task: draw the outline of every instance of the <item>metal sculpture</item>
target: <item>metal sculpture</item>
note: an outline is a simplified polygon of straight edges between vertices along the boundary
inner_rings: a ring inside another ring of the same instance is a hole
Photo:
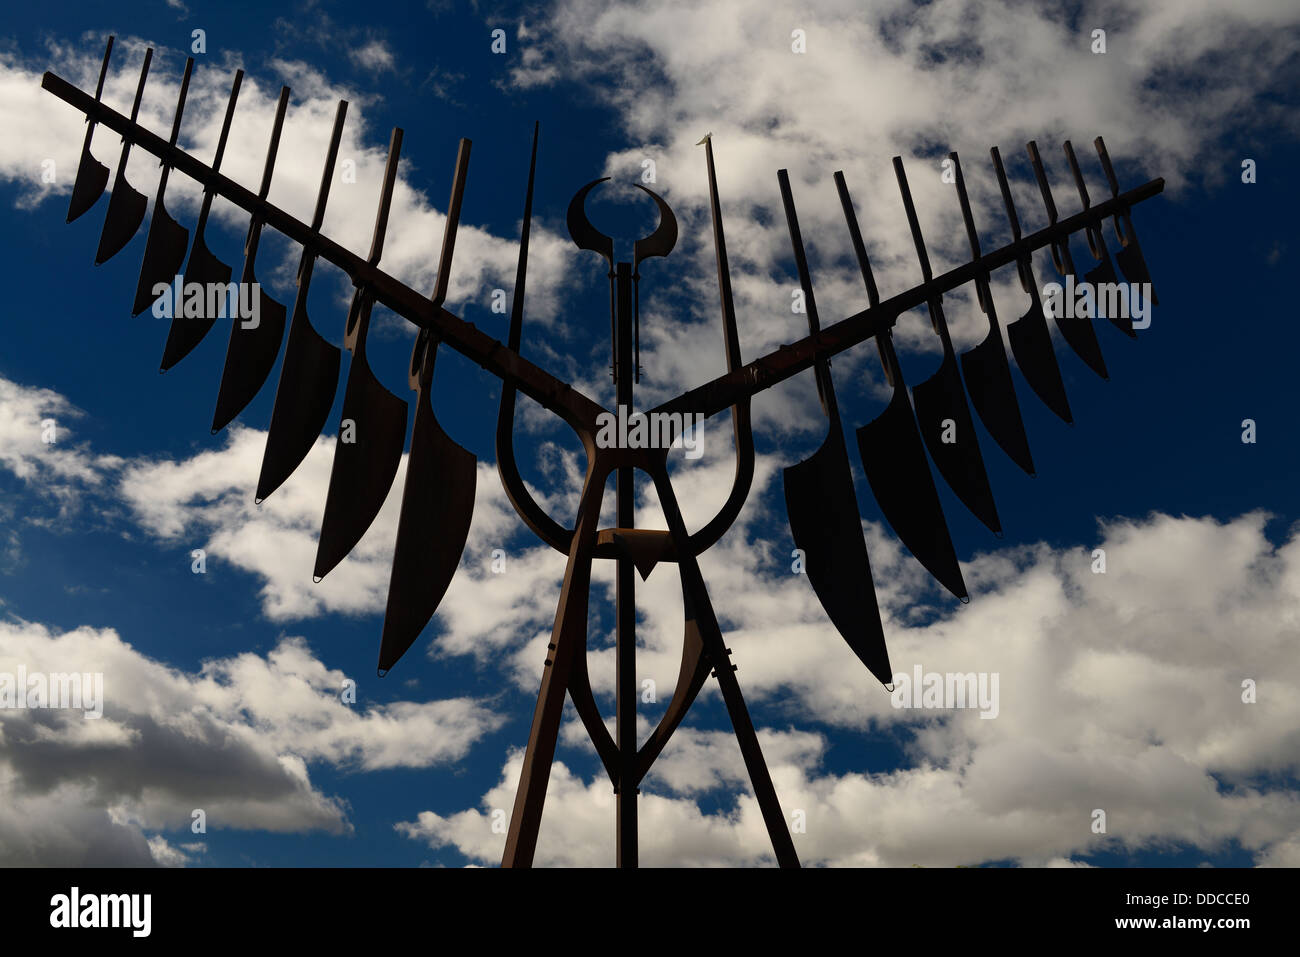
[[[1036,145],[1028,148],[1050,221],[1047,228],[1022,236],[1000,154],[991,150],[1014,241],[989,253],[981,250],[957,156],[951,153],[972,259],[940,276],[933,275],[901,159],[893,161],[924,281],[882,302],[844,176],[833,174],[867,293],[868,308],[822,327],[788,176],[777,175],[809,326],[807,335],[747,364],[741,357],[711,135],[704,140],[727,373],[647,412],[651,416],[731,414],[736,461],[731,491],[715,517],[689,533],[667,470],[668,447],[628,448],[598,442],[598,421],[608,410],[520,355],[539,128],[534,127],[510,327],[503,344],[444,307],[471,147],[460,142],[434,292],[424,296],[379,269],[403,133],[393,130],[370,254],[363,259],[320,233],[347,106],[340,102],[311,224],[304,224],[266,201],[290,90],[281,91],[260,189],[256,195],[219,172],[242,75],[236,74],[213,165],[207,166],[176,146],[191,63],[187,64],[170,140],[164,140],[135,122],[152,51],[147,52],[132,114],[128,118],[99,102],[112,44],[111,37],[94,98],[47,71],[41,85],[86,116],[88,131],[69,211],[69,222],[95,204],[108,174],[89,152],[96,123],[121,135],[124,143],[98,261],[120,250],[140,226],[146,200],[125,183],[125,158],[134,144],[164,165],[135,302],[137,312],[148,305],[155,280],[180,267],[188,234],[162,208],[167,176],[173,170],[197,180],[205,192],[184,281],[227,283],[232,270],[209,253],[203,238],[212,200],[220,195],[251,215],[241,280],[252,284],[260,232],[268,225],[302,246],[295,303],[256,495],[260,502],[292,475],[324,426],[340,374],[340,351],[317,334],[305,311],[314,262],[321,258],[344,271],[356,287],[344,330],[350,357],[340,430],[355,427],[353,441],[337,441],[314,572],[318,581],[347,555],[369,528],[392,484],[405,440],[406,403],[383,386],[369,365],[365,347],[372,306],[380,302],[418,328],[407,379],[416,407],[378,664],[381,674],[395,665],[430,621],[457,568],[467,538],[476,482],[476,459],[444,433],[429,397],[437,350],[444,343],[502,380],[495,446],[498,472],[508,497],[529,530],[568,558],[503,856],[504,866],[531,866],[566,695],[571,698],[617,794],[617,864],[637,866],[637,789],[711,675],[717,679],[779,865],[798,866],[798,859],[697,560],[732,526],[750,492],[755,464],[749,401],[759,392],[812,368],[829,431],[816,453],[784,470],[785,498],[794,541],[805,552],[808,579],[836,629],[877,679],[888,684],[891,673],[830,367],[831,357],[874,337],[893,397],[879,417],[857,430],[857,444],[870,486],[889,526],[935,579],[964,602],[968,596],[925,452],[961,501],[996,534],[1001,528],[966,396],[1000,448],[1030,475],[1033,463],[990,290],[991,271],[1014,262],[1031,307],[1007,329],[1013,355],[1036,395],[1067,423],[1071,414],[1033,274],[1032,253],[1047,246],[1061,275],[1074,275],[1068,237],[1083,229],[1097,265],[1087,276],[1103,282],[1114,275],[1100,226],[1110,216],[1122,247],[1115,258],[1129,282],[1150,282],[1130,216],[1133,207],[1163,190],[1160,178],[1122,193],[1101,137],[1095,143],[1113,197],[1091,205],[1070,143],[1065,145],[1084,211],[1059,218]],[[611,369],[619,411],[631,413],[639,377],[639,286],[643,261],[671,254],[679,227],[666,201],[642,185],[660,212],[655,232],[633,243],[631,260],[616,259],[614,241],[591,225],[584,206],[598,179],[576,191],[566,218],[575,245],[605,258],[610,291]],[[676,563],[684,596],[683,647],[677,686],[658,724],[639,749],[636,742],[635,573],[645,578],[661,563]],[[581,439],[588,464],[573,526],[549,515],[526,489],[513,450],[516,396],[522,391],[567,423]],[[264,385],[282,342],[287,309],[262,293],[260,325],[246,331],[234,315],[213,431],[228,423]],[[616,726],[611,737],[594,697],[587,670],[587,619],[592,563],[599,558],[616,562]],[[924,303],[943,348],[939,371],[908,394],[890,332],[900,315]],[[942,295],[972,281],[990,326],[986,339],[957,359],[942,309]],[[220,316],[210,301],[172,322],[162,362],[165,371],[194,349]],[[633,513],[637,472],[650,476],[667,522],[667,530],[636,529]],[[1100,376],[1107,373],[1089,320],[1056,318],[1064,338]],[[609,476],[616,480],[616,525],[599,528],[600,505]],[[940,438],[944,420],[956,423],[956,442]]]

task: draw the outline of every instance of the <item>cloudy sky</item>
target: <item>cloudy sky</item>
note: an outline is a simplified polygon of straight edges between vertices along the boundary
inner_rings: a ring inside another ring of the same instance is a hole
[[[418,290],[432,291],[458,138],[474,143],[447,307],[504,339],[492,291],[512,290],[532,122],[542,126],[524,332],[525,355],[611,405],[604,266],[569,241],[563,214],[575,189],[601,175],[616,179],[590,202],[591,219],[623,244],[652,228],[654,209],[630,187],[648,166],[682,226],[676,251],[643,267],[641,403],[646,407],[724,372],[702,137],[712,132],[745,361],[801,336],[807,319],[790,311],[796,278],[775,171],[789,169],[824,325],[867,305],[831,175],[844,170],[884,297],[921,279],[890,161],[903,156],[936,273],[969,255],[957,201],[940,162],[959,151],[985,249],[1010,241],[987,149],[1000,146],[1027,231],[1047,223],[1024,147],[1038,141],[1063,215],[1080,208],[1060,143],[1074,141],[1094,200],[1109,195],[1090,142],[1103,134],[1125,189],[1160,175],[1166,190],[1134,214],[1161,303],[1135,343],[1104,323],[1097,333],[1112,377],[1103,383],[1057,338],[1074,427],[1057,420],[1014,372],[1038,475],[1027,478],[978,427],[1005,534],[996,540],[940,482],[939,492],[973,601],[961,606],[898,544],[850,451],[894,671],[998,674],[999,713],[898,709],[833,630],[804,576],[794,574],[780,471],[816,450],[827,428],[806,372],[754,401],[758,467],[746,510],[701,563],[786,815],[802,814],[797,853],[811,865],[1300,865],[1300,581],[1292,298],[1284,283],[1295,258],[1299,9],[1288,0],[1020,3],[1007,0],[778,3],[704,2],[413,5],[399,14],[335,2],[239,6],[163,0],[112,5],[50,2],[10,10],[0,42],[0,261],[7,285],[0,364],[0,672],[103,672],[105,713],[0,708],[0,864],[456,866],[499,862],[505,836],[492,824],[511,808],[565,559],[531,537],[501,491],[492,452],[499,383],[465,359],[440,353],[433,400],[445,429],[478,458],[477,499],[461,569],[422,639],[383,680],[374,673],[402,476],[367,536],[322,583],[310,575],[342,398],[307,461],[265,504],[252,501],[275,390],[269,383],[228,430],[208,434],[228,334],[220,327],[167,375],[157,375],[167,320],[129,316],[145,230],[102,268],[91,265],[108,198],[70,226],[63,223],[84,127],[78,113],[39,87],[45,69],[93,91],[106,36],[117,35],[103,100],[128,113],[146,46],[155,49],[140,122],[166,136],[195,30],[202,31],[179,144],[210,163],[235,69],[247,71],[222,172],[255,190],[281,84],[293,89],[269,200],[309,220],[337,100],[350,102],[340,154],[357,180],[333,185],[323,231],[364,256],[392,126],[406,131],[383,266]],[[643,864],[766,865],[774,860],[725,711],[712,681],[641,789]],[[583,728],[569,710],[552,774],[537,863],[606,864],[613,860],[613,792]],[[671,696],[683,641],[680,581],[667,564],[638,586],[638,682],[653,681],[657,700],[639,704],[643,738]],[[523,401],[515,439],[526,478],[555,517],[569,525],[583,468],[578,440],[536,405]],[[672,457],[675,488],[695,529],[725,500],[734,466],[728,423],[707,422],[701,458]],[[873,420],[890,396],[873,347],[864,343],[833,364],[845,430]],[[588,666],[598,700],[613,727],[612,573],[595,569]],[[377,376],[403,398],[411,335],[406,322],[378,308],[369,351]],[[309,301],[315,328],[339,345],[351,287],[340,271],[320,264]],[[895,339],[910,383],[935,371],[940,348],[923,309],[899,318]],[[257,274],[272,296],[291,305],[298,251],[268,229]],[[207,243],[238,270],[248,218],[218,200]],[[988,331],[969,289],[944,297],[958,352]],[[192,228],[202,193],[179,173],[167,185],[168,211]],[[992,277],[1004,325],[1028,306],[1012,268]],[[126,179],[153,200],[159,165],[136,149]],[[114,171],[119,140],[101,129],[92,152]],[[664,527],[653,491],[638,502],[638,525]]]

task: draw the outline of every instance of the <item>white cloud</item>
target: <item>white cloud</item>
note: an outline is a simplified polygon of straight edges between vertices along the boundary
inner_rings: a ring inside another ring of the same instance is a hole
[[[1134,846],[1174,839],[1208,849],[1235,838],[1267,864],[1295,861],[1297,804],[1270,776],[1294,772],[1299,718],[1296,709],[1297,542],[1272,550],[1255,515],[1229,522],[1160,516],[1103,529],[1111,571],[1092,577],[1085,556],[1034,545],[978,557],[964,568],[976,602],[952,615],[921,571],[878,526],[866,526],[896,669],[999,671],[1003,698],[998,720],[897,712],[827,624],[805,580],[789,575],[785,551],[755,531],[777,460],[764,456],[743,523],[702,561],[748,697],[763,714],[862,732],[900,730],[912,735],[908,765],[889,774],[822,772],[823,749],[804,732],[764,732],[782,801],[809,811],[809,834],[796,838],[806,861],[943,865],[1008,857],[1056,865],[1099,845],[1088,828],[1091,807],[1108,808],[1112,841]],[[1009,3],[853,4],[753,8],[732,0],[640,6],[571,0],[520,32],[519,87],[576,77],[609,94],[633,144],[605,158],[606,173],[626,174],[650,154],[682,225],[680,288],[700,304],[691,317],[717,324],[700,135],[714,131],[745,358],[800,335],[803,318],[788,313],[793,271],[773,173],[790,168],[825,323],[865,305],[829,174],[845,169],[885,296],[920,276],[887,160],[903,153],[937,271],[967,256],[952,193],[915,153],[960,149],[987,246],[1007,238],[985,151],[994,142],[1023,175],[1019,143],[1040,139],[1064,210],[1075,208],[1056,142],[1104,134],[1126,182],[1163,174],[1173,203],[1186,179],[1214,181],[1206,144],[1243,122],[1295,132],[1296,119],[1259,99],[1294,46],[1296,6],[1271,0],[1236,9],[1167,0],[1133,11],[1091,3],[1078,20],[1107,24],[1110,51],[1101,59],[1086,52],[1088,27],[1073,31],[1055,14]],[[265,614],[279,620],[382,608],[396,515],[393,495],[358,551],[318,587],[308,578],[331,446],[323,438],[297,474],[259,510],[250,503],[264,434],[237,428],[222,448],[180,462],[132,462],[119,488],[140,522],[163,541],[190,539],[261,579]],[[534,689],[563,559],[544,548],[511,549],[509,574],[492,577],[482,559],[519,527],[485,464],[467,558],[440,610],[437,653],[495,655],[517,685]],[[736,863],[763,860],[768,844],[751,799],[743,796],[730,814],[701,814],[690,782],[738,786],[726,732],[682,729],[643,808],[646,862]],[[336,97],[353,100],[343,155],[357,158],[358,185],[334,190],[325,232],[364,251],[384,158],[383,131],[364,127],[366,100],[300,62],[275,66],[305,99],[291,111],[271,199],[303,218],[309,214]],[[0,59],[0,124],[19,133],[0,146],[0,174],[33,185],[42,157],[57,157],[67,191],[81,124],[40,89],[37,72],[12,57]],[[551,863],[607,862],[613,814],[608,785],[557,765],[539,857]],[[671,318],[653,277],[644,282],[646,396],[660,383],[694,384],[723,370],[721,349],[700,349],[700,330]],[[430,289],[442,214],[403,181],[397,192],[385,266],[415,286]],[[638,586],[645,646],[639,660],[667,700],[681,638],[680,589],[669,565]],[[454,304],[513,283],[514,243],[464,225],[450,297]],[[277,83],[247,80],[226,170],[245,184],[258,179]],[[487,862],[499,857],[501,840],[478,809],[398,825],[407,834]],[[233,66],[197,71],[182,142],[211,156]],[[557,314],[556,281],[574,261],[567,238],[535,230],[529,317]],[[819,424],[808,376],[754,403],[759,427],[783,435]],[[732,464],[712,455],[674,478],[692,524],[723,496]],[[320,761],[390,753],[377,725],[364,732],[330,726],[306,740]],[[152,129],[169,126],[176,85],[159,63],[142,112]],[[141,45],[123,44],[105,99],[129,104]],[[80,47],[50,50],[57,69],[86,88],[97,66]],[[948,314],[960,347],[983,335],[968,296],[955,295]],[[878,377],[867,349],[836,362],[843,390]],[[513,755],[482,808],[511,807],[519,757]],[[898,340],[909,353],[936,348],[926,323],[904,319]],[[599,694],[612,690],[610,653],[594,634],[591,675]],[[1042,224],[1037,192],[1020,181],[1016,197],[1027,229]],[[130,181],[148,193],[157,165],[134,156]],[[198,192],[180,176],[173,203],[193,210]],[[1259,679],[1260,704],[1240,704],[1241,678]],[[1019,294],[1004,280],[993,291],[1007,316]],[[792,27],[808,30],[810,54],[789,52]],[[1106,194],[1092,162],[1083,160],[1093,197]],[[98,474],[88,451],[65,467]],[[219,203],[218,216],[238,229],[244,216]],[[34,448],[5,465],[37,469]],[[548,489],[561,515],[573,489]],[[578,383],[601,395],[608,382]]]
[[[50,390],[26,386],[0,377],[0,466],[38,491],[69,502],[79,490],[100,485],[105,476],[122,464],[122,458],[109,455],[97,455],[90,452],[86,443],[75,441],[71,423],[83,418],[84,412],[74,406],[64,397]]]
[[[1175,203],[1188,180],[1214,184],[1226,174],[1218,152],[1222,134],[1296,136],[1300,123],[1282,93],[1300,26],[1300,8],[1286,0],[1227,5],[1210,1],[1160,0],[1136,6],[1087,1],[1070,9],[1005,0],[901,0],[865,5],[857,0],[752,4],[737,0],[666,0],[656,3],[559,0],[529,30],[512,78],[519,87],[574,83],[605,101],[622,124],[629,145],[606,156],[604,173],[630,182],[646,156],[657,161],[657,188],[673,206],[682,227],[671,294],[652,274],[643,284],[642,362],[655,373],[645,393],[660,398],[725,371],[716,336],[717,297],[701,135],[713,133],[742,348],[749,360],[801,335],[803,317],[790,314],[790,292],[797,284],[776,179],[777,168],[789,168],[823,324],[856,312],[868,305],[831,175],[844,170],[883,297],[903,291],[921,277],[889,158],[903,156],[936,274],[965,261],[970,255],[954,191],[940,180],[939,157],[958,150],[986,250],[1011,239],[987,149],[998,144],[1013,178],[1018,211],[1027,231],[1046,224],[1022,144],[1037,139],[1063,215],[1080,208],[1060,144],[1073,139],[1093,200],[1109,195],[1090,141],[1103,134],[1126,188],[1158,175],[1167,179],[1166,195],[1139,210],[1138,223]],[[818,428],[809,380],[756,401],[756,426],[780,433]],[[968,294],[951,294],[946,313],[959,350],[981,340],[988,326]],[[845,393],[873,389],[882,377],[870,349],[855,349],[836,362],[837,380]],[[906,367],[911,354],[938,352],[938,339],[921,316],[902,317],[896,334]],[[1027,303],[1010,270],[1003,270],[993,291],[1006,322]],[[685,290],[697,326],[671,320],[660,305]],[[1107,28],[1107,53],[1090,53],[1092,27]],[[791,32],[806,31],[807,54],[792,53]]]
[[[281,81],[293,89],[268,200],[306,223],[311,218],[338,99],[347,99],[350,105],[338,156],[355,164],[355,183],[334,182],[322,232],[362,256],[367,252],[387,154],[388,129],[376,129],[367,118],[374,95],[342,86],[308,63],[280,59],[270,62],[270,71],[250,68],[243,82],[221,172],[252,189],[260,182]],[[49,69],[82,88],[94,88],[102,53],[102,37],[89,36],[74,45],[51,42],[47,54],[39,59],[0,53],[0,121],[11,134],[0,145],[0,176],[20,184],[19,206],[30,207],[52,196],[51,207],[61,207],[74,181],[85,124],[80,115],[41,88],[41,71]],[[402,171],[394,196],[382,267],[416,289],[433,290],[445,214],[426,194],[412,187]],[[516,232],[499,237],[469,221],[461,222],[447,302],[451,309],[470,301],[487,307],[493,288],[513,289],[518,248]],[[179,146],[209,163],[215,152],[237,60],[227,56],[225,62],[197,63],[188,92]],[[558,289],[573,251],[570,241],[535,222],[531,237],[528,315],[531,321],[553,325],[559,310]],[[185,52],[156,47],[138,121],[155,132],[171,129]],[[102,99],[111,107],[129,113],[146,42],[131,36],[118,36]],[[262,258],[259,279],[285,301],[292,301],[299,249],[275,241]],[[232,204],[219,198],[213,206],[214,223],[230,227],[230,236],[209,241],[222,258],[236,257],[249,217]],[[202,193],[197,183],[178,173],[169,179],[166,207],[181,221],[196,216]],[[128,182],[152,199],[159,179],[158,162],[137,148],[129,159]],[[113,174],[120,138],[99,126],[91,149]],[[414,163],[452,171],[454,156],[418,156],[407,151],[402,170]],[[353,51],[372,68],[382,67],[386,48],[378,39]],[[54,184],[41,183],[42,160],[54,159],[58,176]],[[469,189],[486,188],[488,180],[472,173]],[[317,271],[322,283],[333,270]],[[351,290],[338,283],[340,298]]]
[[[395,58],[392,52],[382,40],[372,39],[362,45],[349,50],[349,57],[357,66],[375,73],[395,70]]]
[[[500,726],[502,718],[469,698],[350,705],[340,700],[344,674],[323,664],[300,638],[285,638],[265,657],[247,653],[209,661],[197,672],[185,673],[141,654],[110,629],[81,628],[60,633],[27,621],[0,621],[0,673],[98,672],[103,674],[103,717],[88,720],[80,710],[2,709],[0,715],[0,860],[7,865],[64,865],[183,864],[203,846],[174,846],[157,832],[189,828],[194,808],[203,809],[212,832],[229,828],[289,832],[349,833],[346,802],[322,793],[311,783],[308,766],[319,762],[346,769],[422,768],[461,760],[476,739]]]
[[[886,594],[887,628],[894,671],[998,672],[1001,704],[997,719],[982,720],[976,712],[898,711],[825,623],[804,622],[802,604],[779,605],[783,591],[808,588],[794,576],[765,576],[739,587],[720,565],[709,572],[712,596],[739,616],[727,636],[747,700],[769,722],[784,714],[792,724],[837,727],[862,736],[901,732],[907,755],[901,768],[825,772],[826,742],[809,731],[761,731],[767,758],[785,812],[806,811],[807,833],[794,836],[806,864],[947,866],[1013,859],[1032,865],[1054,864],[1101,850],[1139,850],[1181,842],[1212,853],[1235,841],[1263,863],[1287,866],[1300,833],[1300,802],[1286,784],[1300,764],[1300,661],[1293,652],[1300,618],[1300,534],[1275,548],[1264,535],[1265,515],[1249,514],[1230,522],[1161,516],[1104,525],[1098,544],[1107,550],[1108,572],[1094,576],[1090,553],[1037,546],[980,556],[969,565],[973,602],[926,625],[909,627],[895,616],[907,596]],[[754,864],[770,859],[770,847],[729,730],[697,730],[681,728],[643,789],[642,858],[665,864]],[[603,771],[588,782],[557,766],[544,821],[538,863],[603,864],[611,860],[612,801]],[[429,811],[398,828],[435,846],[452,845],[475,862],[500,859],[501,837],[490,832],[490,808],[510,808],[521,756],[515,754],[478,808],[440,816]],[[742,796],[719,812],[703,812],[693,798],[701,791],[736,792]],[[564,743],[591,753],[578,726],[565,729]],[[1243,703],[1242,680],[1258,682],[1258,703]],[[1107,834],[1092,834],[1092,812],[1106,810]]]

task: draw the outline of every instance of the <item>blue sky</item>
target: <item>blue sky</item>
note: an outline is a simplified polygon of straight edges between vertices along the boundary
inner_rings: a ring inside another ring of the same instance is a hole
[[[1076,425],[1061,424],[1013,372],[1038,475],[1028,479],[977,427],[1006,536],[998,541],[938,482],[973,602],[960,607],[897,545],[850,450],[894,671],[999,672],[1000,716],[899,710],[833,632],[804,577],[793,575],[779,469],[811,454],[825,433],[808,373],[755,400],[758,476],[741,522],[701,561],[786,811],[806,811],[799,855],[809,864],[1299,865],[1300,540],[1295,537],[1294,324],[1289,321],[1297,149],[1294,5],[1078,4],[1042,12],[1015,3],[822,3],[755,10],[736,3],[606,5],[574,1],[517,8],[411,4],[396,13],[346,5],[44,4],[10,11],[0,41],[0,129],[0,262],[9,281],[0,382],[0,666],[105,672],[105,718],[0,711],[0,862],[452,866],[500,860],[491,811],[510,807],[563,564],[513,517],[494,470],[495,379],[443,349],[433,400],[445,429],[479,458],[478,500],[462,569],[427,632],[386,679],[374,673],[399,491],[354,554],[319,586],[310,571],[342,389],[322,439],[294,478],[258,509],[251,501],[275,387],[269,382],[228,431],[208,435],[227,334],[220,327],[170,373],[157,375],[166,321],[128,315],[146,230],[105,266],[91,265],[107,197],[72,226],[63,223],[82,127],[74,111],[38,87],[46,68],[92,90],[106,34],[118,36],[105,101],[126,113],[145,45],[155,50],[141,121],[166,135],[193,29],[204,30],[180,141],[209,162],[234,68],[247,72],[224,171],[255,189],[279,85],[294,89],[270,200],[308,220],[336,99],[351,102],[341,156],[356,161],[357,183],[334,185],[324,232],[365,254],[391,126],[407,132],[384,266],[416,288],[431,291],[458,138],[474,141],[448,307],[502,339],[507,319],[490,311],[492,289],[512,289],[532,121],[542,125],[523,350],[530,358],[610,405],[604,266],[569,242],[563,214],[575,189],[601,175],[617,180],[589,204],[596,225],[627,243],[650,230],[654,211],[630,189],[648,158],[683,230],[672,257],[643,267],[641,402],[647,407],[724,371],[701,136],[712,131],[746,362],[803,332],[775,170],[790,169],[823,324],[866,306],[831,176],[845,170],[884,296],[920,281],[889,159],[903,155],[936,272],[964,262],[967,238],[939,160],[958,150],[986,250],[1009,240],[987,148],[1001,147],[1027,231],[1046,223],[1023,145],[1038,140],[1063,214],[1079,209],[1060,143],[1074,141],[1094,199],[1108,195],[1089,142],[1103,134],[1125,189],[1162,175],[1167,189],[1134,213],[1161,304],[1135,343],[1104,323],[1097,332],[1112,378],[1104,383],[1056,341]],[[725,713],[711,682],[643,790],[642,862],[759,865],[772,858]],[[552,778],[538,864],[612,862],[613,808],[608,780],[570,712]],[[570,522],[581,468],[578,442],[534,405],[523,403],[515,436],[526,476],[556,516]],[[657,721],[678,670],[682,600],[670,565],[638,587],[642,676],[658,686],[642,718]],[[728,423],[710,420],[700,461],[672,460],[689,525],[697,528],[724,499],[733,467]],[[888,400],[873,346],[863,344],[833,364],[845,430],[867,423]],[[596,696],[612,722],[612,578],[598,568],[589,639]],[[401,397],[411,338],[403,322],[378,309],[370,362]],[[338,345],[350,289],[339,271],[320,266],[308,302],[315,327]],[[900,318],[896,338],[909,383],[928,377],[940,359],[924,310]],[[292,304],[296,250],[268,229],[257,274],[282,303]],[[208,244],[238,269],[246,218],[219,202]],[[969,289],[944,300],[959,352],[984,334]],[[1012,269],[998,272],[993,291],[1004,326],[1026,308]],[[168,210],[192,228],[199,191],[179,174],[168,187]],[[134,151],[128,179],[153,200],[157,164]],[[93,152],[114,170],[117,140],[101,130]],[[638,504],[641,524],[663,527],[653,496]],[[507,550],[506,573],[488,570],[492,548]],[[344,678],[358,682],[355,705],[338,700]],[[207,833],[191,833],[192,809],[207,810]],[[207,551],[206,574],[190,573],[193,548]],[[1105,54],[1090,51],[1094,28],[1108,31]],[[1241,702],[1242,680],[1258,683],[1258,702]],[[1096,547],[1107,549],[1107,573],[1091,572]],[[43,160],[56,160],[56,183],[39,181]],[[1090,828],[1095,808],[1108,811],[1105,835]],[[59,424],[53,446],[39,436],[46,418]],[[1257,182],[1242,183],[1242,160],[1255,160]],[[492,30],[505,30],[506,53],[491,52]]]

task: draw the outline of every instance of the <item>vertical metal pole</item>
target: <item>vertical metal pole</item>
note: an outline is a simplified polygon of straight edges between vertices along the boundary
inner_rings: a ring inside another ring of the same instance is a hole
[[[635,784],[636,722],[635,626],[636,622],[634,565],[630,559],[621,556],[616,561],[616,736],[619,753],[619,779],[616,790],[616,863],[618,867],[638,867],[637,788]],[[633,411],[633,389],[635,378],[632,326],[632,280],[630,263],[620,262],[617,267],[616,393],[620,414],[630,416]],[[616,471],[616,523],[619,528],[634,528],[635,468],[625,465]]]

